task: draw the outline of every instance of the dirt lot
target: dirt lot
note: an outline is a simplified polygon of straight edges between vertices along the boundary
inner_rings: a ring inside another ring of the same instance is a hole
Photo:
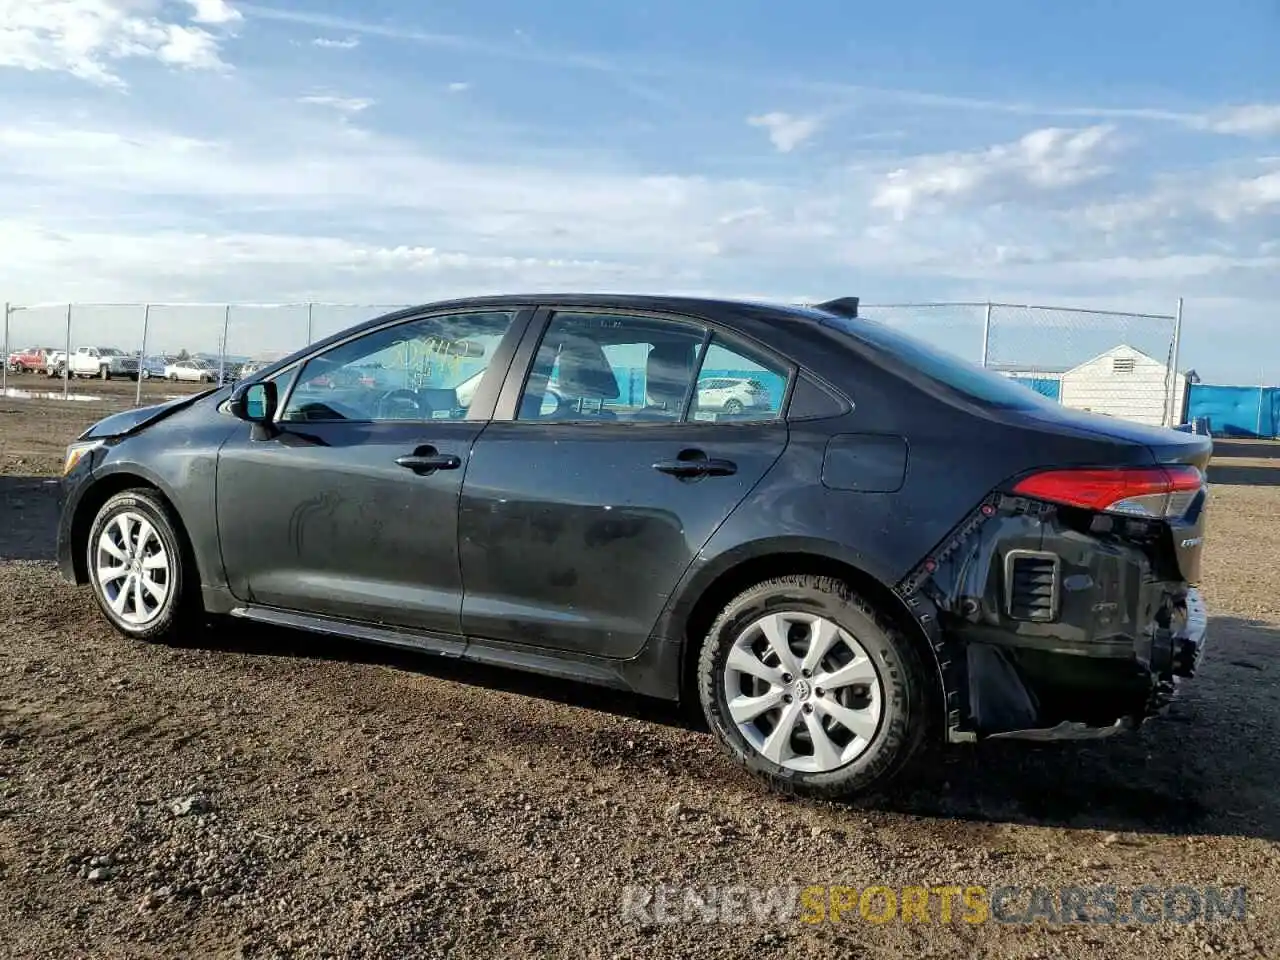
[[[1277,748],[1280,518],[1280,463],[1264,456],[1216,464],[1205,589],[1215,617],[1204,669],[1168,717],[1127,738],[1086,745],[987,745],[950,751],[894,798],[853,806],[790,802],[764,795],[671,707],[575,686],[282,632],[219,623],[170,648],[129,644],[104,626],[89,595],[60,583],[51,563],[52,487],[64,443],[115,404],[0,401],[0,923],[0,955],[26,957],[529,956],[1155,957],[1280,956],[1280,752]],[[841,924],[644,922],[621,911],[627,885],[794,886],[1114,886],[1124,893],[1144,884],[1248,886],[1246,922],[1103,925],[940,922],[871,924],[854,913]]]

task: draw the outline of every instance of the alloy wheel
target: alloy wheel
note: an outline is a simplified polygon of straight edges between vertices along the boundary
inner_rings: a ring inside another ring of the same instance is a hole
[[[737,635],[725,661],[723,690],[730,718],[746,741],[765,758],[784,768],[807,773],[827,773],[851,763],[869,748],[879,729],[884,705],[884,687],[874,662],[854,636],[830,620],[807,612],[774,612],[756,620]]]
[[[104,598],[115,615],[126,624],[136,627],[148,625],[162,613],[169,595],[173,579],[172,560],[159,534],[151,522],[139,512],[125,511],[113,517],[100,532],[95,551],[95,573]]]

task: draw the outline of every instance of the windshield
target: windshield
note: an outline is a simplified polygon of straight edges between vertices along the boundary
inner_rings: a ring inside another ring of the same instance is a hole
[[[824,325],[842,331],[893,356],[934,380],[982,402],[1003,408],[1025,410],[1040,409],[1047,405],[1058,406],[1034,391],[1010,378],[1000,375],[896,329],[875,321],[824,316],[820,322]]]

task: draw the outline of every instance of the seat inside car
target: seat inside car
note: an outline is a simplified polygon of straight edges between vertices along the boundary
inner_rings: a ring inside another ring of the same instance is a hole
[[[430,418],[437,417],[452,416],[453,412],[459,405],[457,391],[453,388],[422,388],[417,391],[419,405],[424,415]]]
[[[678,418],[690,383],[695,357],[695,344],[686,342],[656,344],[651,348],[646,363],[646,403],[643,409],[637,413],[635,418],[641,420],[662,420]]]
[[[620,392],[616,376],[601,346],[592,339],[574,337],[567,338],[561,343],[558,358],[558,374],[555,378],[557,390],[565,400],[560,409],[545,419],[577,419],[585,416],[595,419],[617,419],[616,412],[604,408],[603,403],[619,399]]]

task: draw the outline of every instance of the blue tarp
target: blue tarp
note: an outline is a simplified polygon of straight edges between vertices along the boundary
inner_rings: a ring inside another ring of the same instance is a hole
[[[1191,423],[1198,418],[1209,418],[1213,435],[1220,437],[1259,438],[1280,438],[1280,387],[1252,387],[1199,384],[1193,384],[1190,388],[1186,421]]]
[[[1051,377],[1037,377],[1021,375],[1014,375],[1009,378],[1048,398],[1055,400],[1061,400],[1061,379]]]

